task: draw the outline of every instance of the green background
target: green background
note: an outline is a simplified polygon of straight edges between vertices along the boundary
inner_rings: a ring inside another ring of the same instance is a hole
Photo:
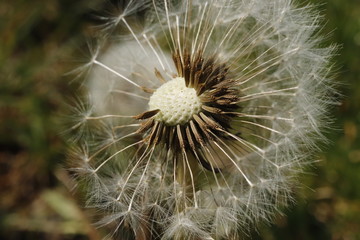
[[[73,76],[63,75],[74,67],[86,46],[86,40],[97,30],[91,26],[98,24],[95,15],[103,6],[103,1],[69,0],[2,0],[0,4],[0,239],[100,239],[104,236],[91,225],[91,216],[81,208],[81,197],[70,191],[73,184],[63,167],[66,162],[67,149],[61,134],[61,123],[68,108],[65,104],[80,91],[77,83],[70,84]],[[317,155],[320,160],[313,168],[308,170],[309,174],[301,177],[301,184],[305,186],[302,191],[297,193],[297,203],[286,210],[284,216],[279,216],[272,225],[260,226],[259,233],[254,232],[251,239],[294,239],[298,240],[325,239],[347,240],[360,239],[360,58],[360,0],[340,0],[314,1],[327,23],[322,31],[329,34],[326,43],[337,43],[340,47],[338,53],[334,58],[336,68],[335,81],[339,82],[340,105],[333,108],[331,114],[334,120],[333,127],[326,134],[331,142],[322,147],[323,152]]]

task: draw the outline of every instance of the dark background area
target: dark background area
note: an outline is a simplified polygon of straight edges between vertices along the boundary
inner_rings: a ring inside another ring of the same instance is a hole
[[[63,167],[66,161],[67,148],[61,135],[61,122],[68,109],[66,103],[76,94],[80,94],[80,89],[77,83],[69,84],[74,77],[63,74],[72,70],[81,53],[81,49],[86,49],[86,39],[91,37],[96,23],[95,13],[103,7],[104,1],[96,0],[2,0],[0,4],[0,239],[100,239],[104,236],[91,225],[91,216],[80,206],[81,197],[70,191],[73,184]],[[319,1],[311,0],[323,14],[326,24],[322,32],[331,33],[325,42],[339,44],[340,48],[334,59],[336,69],[335,81],[340,83],[339,91],[343,96],[340,100],[341,104],[333,109],[331,113],[334,120],[333,129],[326,133],[330,141],[317,156],[320,161],[300,181],[305,187],[296,196],[297,204],[286,210],[284,216],[279,216],[273,225],[260,227],[259,233],[254,233],[252,239],[271,240],[275,239],[318,240],[326,239],[343,240],[351,240],[360,239],[360,78],[360,0],[327,0]]]

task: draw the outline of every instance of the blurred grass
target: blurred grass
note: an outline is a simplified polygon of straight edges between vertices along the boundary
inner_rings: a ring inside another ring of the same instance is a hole
[[[71,56],[76,56],[76,51],[84,45],[83,36],[91,36],[94,8],[101,8],[102,0],[87,1],[83,0],[32,0],[7,0],[0,3],[0,239],[101,239],[101,234],[91,226],[89,219],[66,186],[70,181],[61,166],[65,161],[66,147],[60,136],[59,115],[67,110],[65,104],[77,89],[76,84],[69,84],[70,78],[63,75],[73,68]],[[278,218],[274,225],[261,227],[260,234],[254,232],[253,239],[292,239],[305,240],[318,239],[351,240],[360,239],[360,110],[360,0],[341,0],[313,1],[325,17],[327,24],[323,29],[324,33],[333,32],[326,42],[340,44],[340,50],[334,60],[338,68],[336,78],[340,85],[339,90],[344,97],[339,98],[341,104],[333,110],[335,129],[327,133],[331,142],[319,156],[321,160],[314,169],[308,170],[312,173],[301,180],[308,187],[298,194],[300,199],[297,204],[286,211],[286,215]]]

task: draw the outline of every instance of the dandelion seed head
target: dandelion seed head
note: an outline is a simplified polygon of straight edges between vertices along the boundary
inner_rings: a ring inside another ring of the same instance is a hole
[[[322,130],[328,125],[327,109],[333,102],[334,85],[329,77],[329,63],[334,47],[322,47],[316,30],[320,25],[318,14],[309,7],[297,8],[291,0],[261,1],[221,0],[145,1],[122,2],[119,13],[106,18],[100,35],[106,43],[98,47],[91,60],[91,70],[86,86],[90,94],[91,112],[84,108],[88,103],[80,103],[80,116],[72,128],[87,133],[77,135],[86,148],[86,158],[78,157],[80,163],[74,165],[87,193],[87,206],[102,210],[104,217],[98,224],[112,226],[113,232],[126,232],[129,239],[237,239],[260,221],[269,222],[282,208],[292,201],[292,191],[296,185],[296,178],[311,161],[313,152],[318,150],[318,142],[323,140]]]

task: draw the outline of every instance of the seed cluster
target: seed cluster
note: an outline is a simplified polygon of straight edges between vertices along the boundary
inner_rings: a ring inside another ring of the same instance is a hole
[[[318,36],[319,16],[309,5],[297,9],[292,0],[205,0],[130,0],[110,4],[110,14],[98,35],[100,43],[91,50],[91,59],[78,70],[90,74],[86,84],[89,91],[89,102],[78,101],[70,116],[75,121],[68,129],[71,134],[71,146],[76,142],[77,147],[72,150],[70,162],[79,190],[84,190],[87,207],[95,208],[100,216],[97,226],[113,229],[108,237],[124,239],[203,240],[246,239],[253,227],[268,223],[292,200],[291,194],[298,189],[297,176],[305,167],[313,163],[311,156],[323,137],[321,130],[329,124],[328,108],[333,104],[334,84],[330,77],[330,61],[335,47],[324,47]]]
[[[175,153],[181,151],[181,152],[192,153],[203,167],[211,171],[218,171],[221,169],[216,169],[206,159],[205,154],[201,149],[216,137],[226,138],[225,132],[229,132],[231,128],[231,121],[236,116],[239,106],[240,91],[236,88],[235,83],[229,76],[228,69],[225,64],[220,64],[216,62],[215,57],[205,59],[201,51],[191,56],[186,50],[181,54],[177,50],[173,55],[173,60],[177,70],[178,77],[184,79],[186,87],[194,89],[201,102],[201,110],[197,113],[192,115],[190,119],[184,123],[174,125],[170,125],[155,116],[160,113],[160,109],[156,109],[150,110],[134,117],[135,119],[144,120],[136,133],[142,134],[149,145],[155,146],[159,144],[163,144]]]

